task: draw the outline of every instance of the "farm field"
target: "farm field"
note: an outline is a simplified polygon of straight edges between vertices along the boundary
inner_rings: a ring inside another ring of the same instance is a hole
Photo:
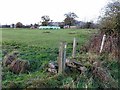
[[[47,30],[29,29],[2,29],[2,55],[3,59],[4,57],[7,53],[11,53],[13,51],[18,51],[19,53],[19,57],[20,59],[29,61],[30,65],[29,71],[26,73],[24,73],[16,74],[8,70],[8,68],[3,68],[2,83],[2,87],[5,88],[17,87],[22,88],[42,88],[46,87],[57,88],[63,88],[67,87],[74,88],[85,88],[87,84],[88,89],[89,88],[103,87],[107,87],[110,85],[105,85],[100,82],[98,81],[100,80],[93,79],[92,75],[91,74],[87,72],[83,75],[79,73],[76,71],[71,71],[73,72],[68,71],[65,73],[61,75],[56,74],[56,75],[50,74],[52,73],[47,72],[47,66],[50,61],[57,61],[57,59],[59,52],[59,45],[61,41],[66,41],[67,43],[67,57],[71,57],[72,53],[72,46],[73,38],[75,37],[77,40],[77,51],[76,49],[77,55],[77,60],[82,57],[81,63],[82,62],[83,62],[89,67],[87,60],[87,54],[80,54],[81,49],[81,45],[82,46],[90,40],[94,34],[98,32],[98,30],[94,29],[69,29],[51,30]],[[117,62],[113,60],[112,62],[110,61],[104,63],[104,65],[110,68],[110,71],[114,78],[117,80],[118,75],[117,66]],[[105,56],[103,57],[98,57],[103,59]]]
[[[81,44],[83,44],[89,37],[92,33],[96,32],[96,30],[88,29],[89,30],[81,29],[82,30],[76,29],[77,30],[72,29],[68,30],[67,29],[63,30],[65,29],[61,30],[63,29],[59,30],[41,30],[35,29],[37,30],[33,29],[35,30],[29,29],[3,29],[2,32],[2,41],[9,42],[14,41],[20,43],[18,42],[29,45],[33,45],[43,47],[43,46],[46,47],[55,47],[53,48],[59,47],[59,43],[60,41],[64,41],[68,42],[68,43],[72,41],[74,37],[76,37],[78,42]]]

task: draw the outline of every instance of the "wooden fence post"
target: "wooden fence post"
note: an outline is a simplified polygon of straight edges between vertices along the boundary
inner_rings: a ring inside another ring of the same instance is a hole
[[[102,40],[101,46],[100,49],[100,54],[102,51],[103,47],[106,35],[104,33]]]
[[[58,72],[59,74],[62,73],[63,69],[62,67],[63,67],[62,63],[63,59],[63,42],[60,43],[59,51],[58,64]]]
[[[76,38],[74,38],[73,43],[73,48],[72,57],[75,58],[76,54]]]
[[[64,51],[63,64],[63,70],[65,70],[66,57],[66,53],[67,43],[64,43]]]
[[[60,45],[59,51],[58,64],[58,72],[59,74],[63,72],[64,72],[65,68],[66,58],[66,50],[67,44],[65,42],[61,42]]]

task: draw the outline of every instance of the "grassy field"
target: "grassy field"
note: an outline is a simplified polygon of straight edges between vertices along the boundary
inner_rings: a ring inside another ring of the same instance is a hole
[[[69,29],[51,30],[47,30],[29,29],[0,29],[1,32],[2,30],[2,57],[4,58],[6,52],[9,53],[15,50],[19,51],[19,58],[23,60],[28,60],[30,63],[29,73],[17,74],[15,74],[7,69],[3,67],[2,83],[2,87],[5,88],[15,87],[24,88],[36,88],[40,87],[59,88],[66,88],[64,87],[73,88],[96,88],[101,87],[101,88],[105,87],[109,87],[109,84],[107,85],[94,78],[89,69],[88,64],[88,54],[80,54],[80,50],[81,46],[91,39],[92,34],[99,32],[95,29]],[[71,57],[72,51],[72,44],[74,36],[76,38],[78,43],[77,46],[77,56],[78,56],[77,60],[78,60],[85,65],[87,65],[88,69],[84,74],[81,74],[75,71],[70,72],[70,71],[61,75],[56,74],[56,75],[51,74],[46,71],[48,63],[51,61],[57,61],[59,46],[60,41],[66,41],[67,43],[67,57]],[[117,80],[118,74],[117,67],[117,63],[115,60],[111,61],[107,61],[107,59],[105,55],[97,58],[106,61],[102,64],[104,64],[104,66],[110,68],[110,72],[115,79]]]
[[[78,42],[81,44],[82,44],[88,40],[88,39],[91,35],[92,33],[96,32],[96,30],[88,29],[90,30],[80,29],[75,29],[77,30],[72,29],[68,30],[70,29],[52,30],[43,30],[33,29],[35,30],[29,29],[3,29],[2,32],[2,41],[5,42],[3,41],[9,42],[14,41],[22,43],[29,45],[34,45],[44,47],[42,46],[47,47],[45,46],[53,48],[52,47],[58,48],[59,46],[60,41],[65,41],[69,43],[72,42],[74,37],[76,37]]]

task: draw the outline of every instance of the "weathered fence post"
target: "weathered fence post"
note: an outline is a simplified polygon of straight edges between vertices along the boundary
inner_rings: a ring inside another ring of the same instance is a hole
[[[59,74],[62,73],[63,69],[62,67],[63,55],[63,42],[60,43],[59,51],[58,64],[58,72]]]
[[[65,42],[61,42],[60,45],[59,51],[58,64],[58,72],[59,74],[63,72],[65,70],[66,56],[66,50],[67,44]]]
[[[73,43],[73,48],[72,57],[75,58],[76,54],[76,38],[74,38]]]
[[[100,54],[102,51],[105,40],[106,35],[104,33],[102,40],[101,46],[100,49]]]
[[[64,51],[63,64],[63,70],[65,70],[66,57],[66,53],[67,43],[64,43]]]

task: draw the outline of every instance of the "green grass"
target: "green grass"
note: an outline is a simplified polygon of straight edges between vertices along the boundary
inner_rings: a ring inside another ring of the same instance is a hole
[[[67,52],[67,56],[71,56],[72,52],[72,44],[74,36],[76,38],[78,43],[77,50],[79,51],[81,45],[82,45],[89,40],[89,39],[92,34],[97,32],[97,30],[93,29],[70,29],[52,30],[47,30],[29,29],[0,29],[1,32],[2,30],[2,49],[3,53],[5,51],[9,53],[10,52],[14,50],[14,49],[19,51],[20,53],[19,58],[29,61],[31,66],[29,74],[23,74],[17,75],[12,73],[7,70],[3,69],[3,79],[2,83],[3,87],[10,87],[8,86],[11,82],[15,82],[19,87],[23,87],[27,86],[27,84],[31,83],[33,84],[34,82],[43,84],[44,83],[40,81],[42,80],[46,82],[45,85],[49,86],[51,82],[53,82],[51,88],[53,85],[54,84],[56,84],[56,86],[62,86],[63,84],[63,83],[62,79],[58,81],[57,81],[53,78],[52,80],[51,78],[49,83],[49,79],[47,81],[47,77],[51,77],[52,76],[45,72],[45,66],[49,61],[53,61],[57,60],[59,48],[59,45],[60,41],[65,41],[68,43]],[[65,79],[66,76],[63,76],[63,79]],[[38,75],[39,76],[39,80],[35,80],[38,79]],[[51,32],[49,33],[44,33],[46,32]],[[4,55],[3,56],[4,58]]]
[[[29,60],[32,66],[32,71],[36,69],[39,69],[42,63],[44,63],[44,61],[48,61],[53,60],[51,61],[57,60],[58,54],[59,45],[60,41],[66,41],[68,43],[67,48],[67,56],[70,56],[72,53],[72,46],[73,38],[76,37],[78,43],[77,50],[79,53],[80,47],[80,46],[84,44],[88,39],[89,41],[90,36],[98,30],[86,29],[79,29],[73,30],[75,29],[70,29],[52,30],[48,30],[30,29],[2,29],[2,47],[3,51],[10,52],[16,49],[20,52],[20,58],[27,60]],[[49,33],[43,33],[45,32],[51,32]]]
[[[53,30],[49,30],[29,29],[0,29],[0,32],[2,32],[2,42],[2,48],[3,54],[0,53],[0,56],[3,57],[5,52],[9,53],[13,51],[14,50],[18,50],[20,54],[19,57],[20,58],[24,60],[28,60],[30,63],[30,68],[28,73],[20,74],[15,74],[4,68],[3,67],[2,82],[2,87],[5,88],[9,88],[11,84],[14,84],[20,88],[24,88],[29,87],[29,88],[44,87],[51,87],[51,88],[55,87],[60,88],[58,87],[64,88],[68,87],[69,88],[87,88],[85,87],[92,88],[104,88],[105,86],[104,84],[100,82],[97,78],[94,78],[91,72],[90,70],[89,72],[90,67],[88,58],[88,54],[85,53],[81,54],[79,53],[81,45],[83,45],[88,41],[90,40],[92,35],[98,31],[95,29],[67,29]],[[60,41],[66,41],[67,43],[67,57],[71,57],[72,51],[72,44],[74,36],[76,38],[78,43],[77,46],[77,61],[79,61],[84,65],[86,66],[88,70],[83,74],[81,74],[75,71],[64,73],[60,75],[53,75],[47,72],[46,73],[47,66],[49,61],[56,61],[58,56],[59,46]],[[109,61],[106,55],[98,57],[98,60],[104,60],[103,66],[108,69],[113,78],[117,81],[118,79],[118,65],[117,61],[113,60]]]
[[[77,48],[78,61],[81,61],[81,62],[83,65],[87,64],[88,60],[87,62],[88,55],[83,53],[83,55],[79,53],[81,45],[83,45],[90,39],[93,34],[97,32],[97,30],[95,29],[71,29],[51,30],[47,30],[29,29],[2,29],[2,50],[5,51],[10,52],[14,50],[14,49],[19,51],[20,53],[19,58],[24,59],[22,60],[27,60],[29,61],[31,66],[28,74],[24,73],[25,74],[20,74],[18,75],[11,72],[5,69],[3,69],[3,76],[2,85],[4,88],[8,88],[10,84],[14,82],[18,87],[23,88],[28,87],[32,88],[33,87],[58,87],[65,88],[63,87],[78,88],[87,88],[85,87],[92,88],[103,87],[103,89],[105,85],[101,83],[98,79],[93,77],[92,73],[89,70],[89,66],[87,72],[84,73],[86,74],[81,74],[75,71],[70,72],[62,74],[63,75],[53,75],[47,72],[46,73],[47,66],[49,61],[56,61],[58,56],[59,46],[60,41],[65,41],[68,43],[67,48],[67,57],[71,57],[72,51],[72,44],[74,36],[76,38],[78,43]],[[108,69],[113,77],[117,82],[118,76],[117,62],[113,60],[108,62],[107,57],[102,57],[102,56],[98,58],[102,58],[105,62],[103,63],[104,67],[108,67]],[[51,32],[49,33],[44,33],[46,32]],[[79,60],[79,58],[83,58],[81,59]],[[3,55],[2,55],[3,57],[5,56]]]
[[[81,44],[82,44],[87,41],[89,37],[90,37],[92,33],[96,32],[96,30],[90,30],[92,29],[87,30],[83,29],[68,29],[52,30],[42,30],[34,29],[36,30],[30,29],[2,29],[2,41],[5,42],[3,41],[9,42],[14,41],[22,43],[29,45],[34,45],[44,47],[51,47],[51,48],[53,47],[58,48],[59,46],[60,41],[66,41],[68,43],[72,42],[74,37],[76,37],[78,42]],[[51,32],[49,33],[43,33],[45,32]],[[71,33],[73,34],[70,34]]]

